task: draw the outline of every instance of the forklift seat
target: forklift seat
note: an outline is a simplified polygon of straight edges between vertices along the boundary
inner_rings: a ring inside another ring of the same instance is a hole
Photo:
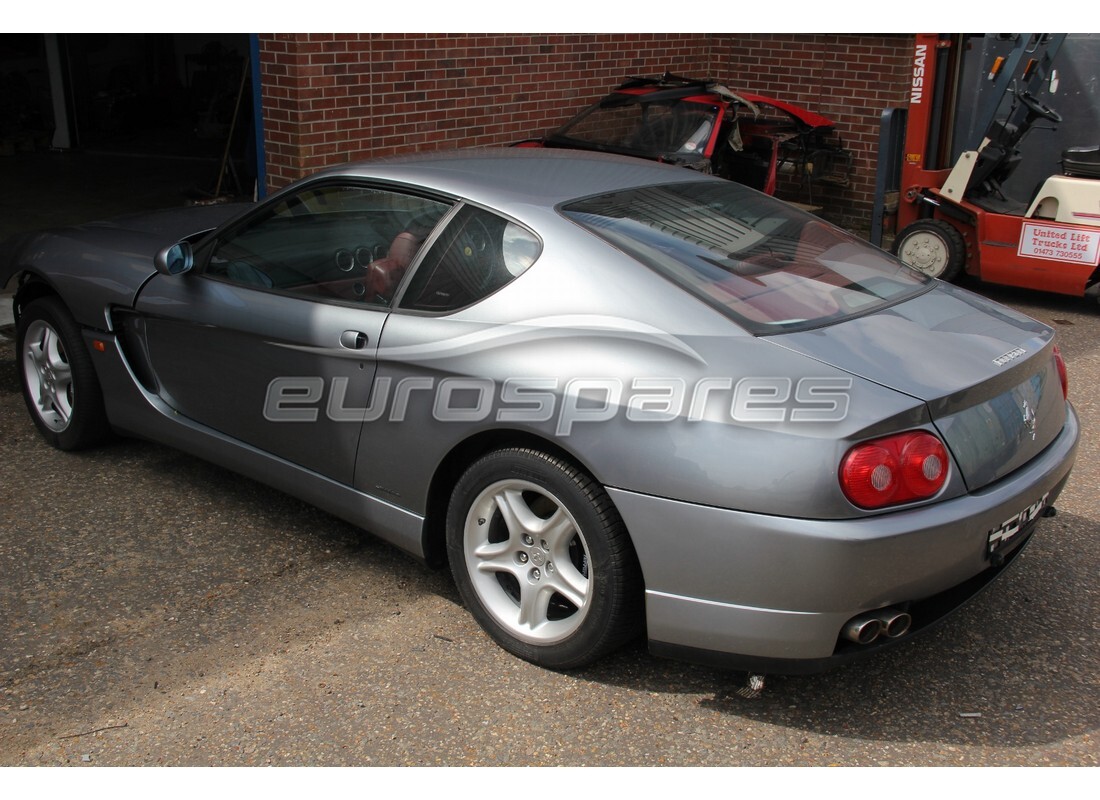
[[[1100,146],[1095,145],[1086,147],[1074,147],[1063,151],[1061,161],[1063,173],[1069,176],[1075,176],[1095,178],[1100,178]]]

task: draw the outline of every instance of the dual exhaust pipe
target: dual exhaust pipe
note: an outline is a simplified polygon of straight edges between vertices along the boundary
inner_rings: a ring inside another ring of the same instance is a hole
[[[861,645],[868,645],[881,636],[892,638],[897,638],[907,633],[911,626],[912,620],[910,614],[902,610],[894,608],[886,608],[856,616],[845,624],[842,630],[842,634],[845,639]]]

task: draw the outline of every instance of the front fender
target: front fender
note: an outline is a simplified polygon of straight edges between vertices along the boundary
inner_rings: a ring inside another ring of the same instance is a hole
[[[244,205],[221,205],[167,210],[83,225],[20,235],[0,245],[0,287],[8,286],[17,279],[21,287],[31,280],[44,283],[59,295],[81,326],[107,330],[109,309],[115,306],[132,307],[139,290],[155,272],[153,260],[156,253],[165,246],[212,230],[250,206]]]

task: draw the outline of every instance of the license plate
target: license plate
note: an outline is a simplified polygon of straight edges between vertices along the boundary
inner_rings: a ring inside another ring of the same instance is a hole
[[[1038,501],[1006,520],[988,533],[988,554],[993,554],[1003,550],[1038,518],[1046,507],[1049,493],[1045,493]]]

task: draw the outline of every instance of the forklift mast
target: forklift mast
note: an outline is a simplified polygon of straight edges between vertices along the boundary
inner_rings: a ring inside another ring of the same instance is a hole
[[[955,155],[952,150],[963,58],[966,54],[968,34],[917,34],[915,38],[910,95],[900,181],[901,201],[898,205],[896,224],[898,231],[932,211],[939,203],[926,189],[942,187],[952,169]],[[977,151],[998,122],[996,115],[1014,83],[1030,91],[1042,84],[1049,76],[1052,63],[1066,34],[1005,34],[1014,44],[1009,56],[997,57],[989,67],[987,79],[994,83],[979,111],[969,140],[963,142],[962,151]],[[1026,66],[1019,72],[1022,61]]]

